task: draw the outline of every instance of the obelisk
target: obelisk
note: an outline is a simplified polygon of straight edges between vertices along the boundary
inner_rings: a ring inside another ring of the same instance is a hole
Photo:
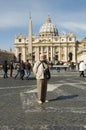
[[[32,20],[30,15],[29,22],[29,33],[28,46],[29,58],[29,59],[32,64]]]

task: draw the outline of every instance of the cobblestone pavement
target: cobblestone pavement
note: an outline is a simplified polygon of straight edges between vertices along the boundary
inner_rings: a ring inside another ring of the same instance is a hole
[[[18,77],[17,79],[11,78],[3,79],[5,78],[0,77],[0,130],[86,130],[86,77],[79,77],[79,73],[77,72],[63,72],[59,73],[52,73],[52,77],[48,83],[48,87],[47,98],[49,101],[48,103],[44,103],[40,106],[37,102],[37,96],[36,81],[34,77],[29,80],[23,79],[25,80],[20,80]]]

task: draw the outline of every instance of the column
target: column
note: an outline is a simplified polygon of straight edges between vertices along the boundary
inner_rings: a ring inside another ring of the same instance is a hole
[[[46,51],[47,49],[47,60],[49,60],[49,50],[48,45]]]
[[[25,48],[24,46],[22,49],[22,59],[25,63],[26,60],[25,55],[26,57]]]
[[[75,51],[75,46],[73,46],[73,57],[72,61],[76,62],[76,58]]]
[[[65,60],[68,61],[68,48],[66,43],[65,52]]]
[[[35,61],[39,60],[39,54],[40,56],[39,51],[39,47],[36,47],[35,56]]]
[[[59,46],[59,56],[58,60],[61,61],[61,46]]]
[[[18,61],[18,56],[19,52],[17,46],[15,49],[15,55]]]
[[[51,51],[51,61],[53,61],[53,50],[52,46],[50,47]]]

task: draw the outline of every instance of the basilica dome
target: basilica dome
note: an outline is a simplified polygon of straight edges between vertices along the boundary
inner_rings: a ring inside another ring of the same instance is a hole
[[[54,34],[52,35],[56,36],[58,35],[58,31],[56,27],[51,21],[50,17],[48,15],[48,17],[45,24],[43,24],[39,31],[39,35],[44,34]]]

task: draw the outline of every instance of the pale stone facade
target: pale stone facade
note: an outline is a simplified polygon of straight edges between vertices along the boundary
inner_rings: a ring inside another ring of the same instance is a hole
[[[85,63],[86,65],[86,38],[84,38],[80,43],[78,46],[77,53],[77,60],[78,64],[82,59]]]
[[[39,59],[39,57],[40,53],[44,52],[46,54],[48,61],[52,62],[56,63],[55,62],[59,61],[66,62],[70,60],[72,62],[76,62],[77,60],[76,41],[76,37],[73,33],[63,34],[60,36],[56,27],[51,21],[50,17],[48,16],[47,20],[46,20],[45,24],[43,24],[39,31],[38,35],[36,36],[32,35],[32,21],[30,17],[29,24],[29,32],[28,37],[26,37],[21,34],[17,35],[15,38],[14,49],[15,55],[17,58],[17,60],[21,60],[26,61],[28,59],[29,59],[33,62],[34,62]]]

